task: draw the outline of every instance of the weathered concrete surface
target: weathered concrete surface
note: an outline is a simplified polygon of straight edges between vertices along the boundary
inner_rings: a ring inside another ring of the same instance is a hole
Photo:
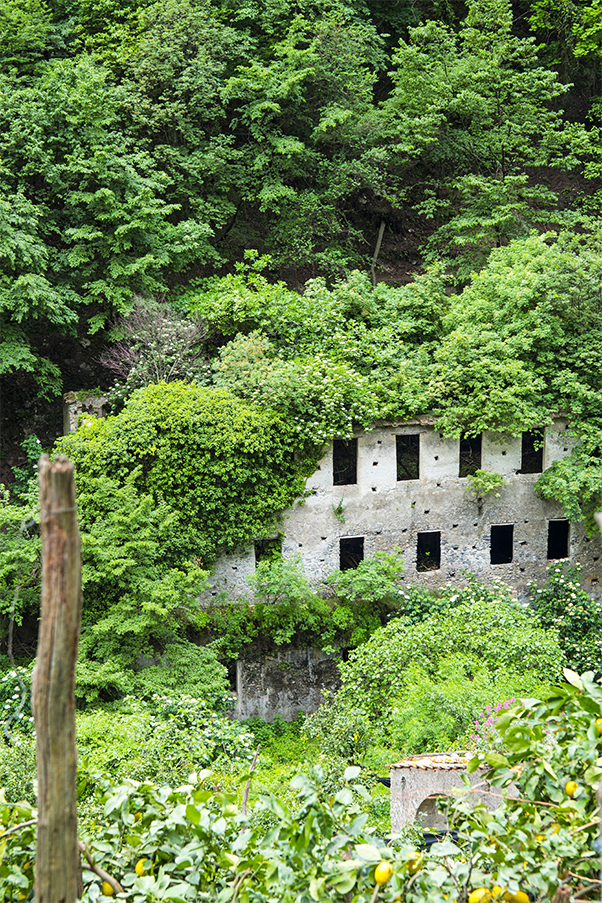
[[[550,562],[547,558],[548,521],[565,518],[560,504],[541,500],[532,489],[539,474],[521,474],[521,438],[486,433],[482,436],[482,469],[501,473],[506,481],[497,498],[494,494],[479,500],[470,495],[468,478],[459,478],[459,440],[446,439],[433,426],[431,417],[423,417],[401,424],[381,425],[369,432],[358,433],[358,483],[351,485],[333,486],[332,445],[306,483],[311,495],[284,514],[283,554],[288,558],[299,554],[310,581],[317,586],[340,565],[340,538],[364,536],[364,557],[397,547],[403,551],[406,560],[404,583],[419,583],[436,590],[449,583],[464,584],[463,572],[470,572],[485,581],[498,577],[515,588],[518,598],[526,600],[529,583],[543,583]],[[570,524],[569,561],[583,566],[582,586],[596,598],[602,597],[601,548],[599,536],[588,541],[582,524]],[[254,567],[253,549],[218,561],[212,581],[214,595],[222,588],[233,598],[250,593],[246,578]],[[399,434],[419,434],[420,479],[397,481],[395,436]],[[558,418],[545,432],[543,459],[545,468],[569,453],[574,445],[566,431],[566,419]],[[418,571],[416,567],[417,533],[424,531],[441,531],[441,561],[438,570]],[[508,564],[491,564],[490,549],[491,525],[513,524],[513,561]],[[344,523],[333,512],[342,503]]]
[[[230,555],[225,555],[221,557],[216,566],[211,577],[211,588],[201,595],[201,602],[206,605],[219,600],[220,596],[228,598],[238,598],[246,593],[251,592],[246,578],[255,572],[256,565],[254,547],[241,549]]]
[[[83,415],[93,418],[101,418],[106,416],[106,411],[108,400],[107,396],[103,395],[94,395],[83,392],[69,392],[64,394],[63,399],[63,433],[66,435],[77,430],[80,418]]]
[[[437,829],[447,829],[447,820],[445,812],[440,812],[437,803],[440,798],[449,797],[453,788],[465,788],[462,775],[466,773],[467,757],[457,753],[414,756],[391,766],[391,828],[393,833],[398,833],[407,825],[419,820],[422,827]],[[471,784],[471,791],[466,791],[474,801],[484,803],[488,809],[496,809],[501,803],[500,792],[497,788],[492,791],[488,782],[483,779],[483,768],[468,776]]]
[[[323,700],[322,689],[336,690],[339,683],[338,667],[332,657],[317,649],[296,649],[286,648],[275,656],[264,657],[258,660],[241,659],[237,663],[237,699],[233,715],[238,719],[257,717],[272,722],[276,714],[288,721],[293,721],[301,710],[306,715],[316,711]]]

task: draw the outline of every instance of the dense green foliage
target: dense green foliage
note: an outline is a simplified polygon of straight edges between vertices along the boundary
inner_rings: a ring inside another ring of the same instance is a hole
[[[395,748],[405,754],[473,745],[474,723],[486,706],[544,690],[559,674],[564,659],[555,630],[543,630],[536,618],[514,600],[508,588],[500,583],[489,588],[473,581],[465,590],[446,590],[447,612],[444,606],[415,624],[401,615],[372,633],[369,639],[350,653],[349,660],[340,665],[341,689],[308,718],[304,730],[309,738],[319,741],[321,750],[354,761],[363,757],[370,745],[378,744]]]
[[[599,676],[602,666],[602,606],[588,595],[579,585],[579,568],[566,568],[561,563],[550,566],[548,582],[542,587],[531,586],[531,606],[542,626],[556,630],[568,666],[579,672],[588,670]]]
[[[602,259],[599,191],[596,8],[561,15],[555,4],[534,1],[518,11],[506,0],[471,0],[466,4],[384,4],[378,0],[255,0],[243,6],[224,0],[132,0],[123,8],[74,0],[66,6],[1,1],[4,52],[0,64],[0,204],[6,209],[0,241],[1,372],[32,377],[49,397],[58,391],[64,361],[48,337],[66,335],[62,348],[102,330],[110,346],[100,357],[120,383],[111,396],[116,409],[136,387],[179,377],[206,385],[219,401],[222,388],[245,400],[249,430],[256,430],[251,411],[278,412],[301,453],[357,426],[432,410],[447,436],[506,428],[515,433],[547,424],[553,412],[565,409],[588,447],[555,467],[538,485],[543,495],[561,500],[571,518],[588,517],[599,500],[595,461],[602,425],[599,294]],[[191,535],[190,519],[183,527],[189,553],[209,561],[217,551],[249,538],[250,514],[241,510],[225,528],[224,542]],[[390,275],[376,285],[365,276],[380,222],[386,227],[381,256]],[[279,494],[272,484],[254,525],[263,528],[289,500],[288,486]],[[117,480],[128,462],[86,456],[86,465]],[[143,467],[138,489],[171,493],[171,483]],[[292,448],[281,432],[266,430],[265,447]],[[187,498],[178,508],[183,520],[197,508]]]
[[[402,618],[392,620],[390,624],[374,633],[368,641],[350,654],[349,661],[341,665],[342,684],[340,694],[351,705],[361,708],[373,717],[378,717],[391,700],[402,694],[414,680],[408,669],[417,666],[428,676],[443,675],[453,662],[453,671],[463,670],[465,681],[469,682],[481,671],[487,671],[493,676],[506,670],[521,674],[537,676],[540,680],[554,680],[560,672],[562,657],[554,630],[542,630],[535,618],[514,600],[510,591],[504,584],[497,583],[490,588],[475,582],[468,589],[454,593],[461,603],[444,614],[428,618],[410,628]]]
[[[386,225],[381,272],[408,280],[426,259],[462,285],[487,262],[490,252],[534,231],[571,229],[577,222],[584,234],[597,234],[599,210],[598,83],[597,7],[570,7],[534,0],[514,9],[507,0],[408,4],[366,0],[251,0],[243,5],[226,0],[130,0],[123,6],[75,0],[65,4],[1,0],[0,27],[3,49],[0,65],[0,210],[0,309],[2,317],[2,373],[30,375],[48,396],[59,390],[64,361],[45,339],[48,334],[81,337],[104,328],[113,316],[130,312],[135,294],[177,300],[181,310],[199,293],[199,280],[239,263],[248,246],[271,256],[272,272],[285,272],[295,287],[309,276],[342,276],[370,264],[380,221]]]
[[[104,503],[97,501],[98,482],[107,475],[122,486],[129,480],[136,491],[152,494],[155,505],[163,500],[177,524],[169,543],[164,543],[166,557],[176,560],[184,554],[211,564],[218,551],[229,551],[255,537],[267,536],[276,524],[276,517],[298,494],[303,486],[293,457],[297,447],[292,429],[277,414],[246,405],[227,392],[176,382],[153,385],[134,393],[124,410],[115,417],[86,423],[77,433],[61,439],[55,448],[75,461],[83,527],[99,522]],[[109,505],[112,493],[107,490],[103,496]]]
[[[602,741],[596,720],[602,718],[602,688],[587,675],[564,671],[569,683],[508,709],[497,719],[504,746],[503,752],[487,751],[469,762],[469,771],[483,764],[502,805],[493,811],[470,797],[468,783],[448,800],[448,813],[458,841],[444,838],[418,856],[408,836],[387,846],[375,831],[365,807],[370,793],[358,783],[359,767],[348,768],[332,793],[325,770],[317,766],[309,775],[295,775],[286,801],[266,792],[246,814],[238,808],[236,796],[215,785],[216,777],[208,769],[191,775],[187,783],[174,788],[127,780],[117,787],[101,777],[94,781],[93,809],[103,812],[102,821],[88,820],[83,833],[95,862],[123,885],[125,899],[145,903],[160,898],[185,901],[204,895],[227,902],[235,897],[249,903],[265,903],[269,900],[347,901],[350,892],[358,903],[368,903],[375,889],[374,868],[383,859],[391,863],[391,877],[378,893],[384,903],[432,901],[462,903],[476,887],[529,894],[540,900],[552,899],[560,885],[566,885],[565,895],[581,895],[587,887],[597,888],[599,864],[591,846],[598,834],[598,805],[596,797]],[[8,827],[0,869],[2,901],[32,898],[35,854],[35,813],[25,801],[15,806],[0,798],[0,825]],[[97,900],[102,889],[97,874],[84,869],[84,901]],[[503,793],[511,782],[518,786],[518,797]],[[574,780],[577,789],[569,795],[565,789],[568,780]],[[260,819],[263,813],[271,820],[267,832]]]

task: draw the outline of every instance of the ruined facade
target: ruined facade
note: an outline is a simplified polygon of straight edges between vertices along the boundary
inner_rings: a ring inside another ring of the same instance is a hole
[[[482,803],[489,809],[496,809],[502,803],[502,795],[498,787],[493,790],[483,776],[486,769],[482,768],[468,775],[466,768],[469,756],[464,753],[453,752],[445,754],[426,754],[413,756],[390,766],[391,785],[390,809],[391,813],[391,828],[394,835],[415,822],[424,828],[434,830],[446,830],[448,826],[446,813],[438,806],[441,801],[459,791],[463,797],[473,803]],[[509,796],[517,796],[515,785],[510,785]],[[463,782],[463,774],[469,778],[470,788]]]
[[[566,419],[559,417],[539,435],[527,432],[518,438],[487,432],[473,439],[450,439],[435,429],[432,418],[421,417],[397,424],[380,424],[370,431],[358,432],[352,440],[333,442],[306,485],[309,494],[285,514],[282,532],[282,550],[284,557],[300,556],[309,579],[316,586],[337,568],[355,567],[362,558],[398,547],[405,555],[405,584],[419,583],[435,590],[451,582],[462,585],[465,570],[486,581],[497,577],[512,586],[520,599],[526,598],[529,583],[544,581],[549,563],[564,559],[583,566],[583,587],[594,597],[601,598],[600,538],[588,539],[582,524],[569,524],[559,504],[540,499],[533,489],[540,472],[572,450]],[[262,553],[261,543],[218,560],[206,601],[224,592],[232,599],[250,592],[245,578],[253,572]],[[501,474],[506,482],[498,491],[477,499],[470,491],[468,475],[478,469]]]

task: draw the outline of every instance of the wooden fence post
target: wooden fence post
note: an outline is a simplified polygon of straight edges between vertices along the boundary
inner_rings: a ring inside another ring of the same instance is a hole
[[[63,456],[52,462],[44,454],[39,463],[40,515],[42,543],[42,599],[37,658],[32,685],[32,704],[36,730],[38,791],[38,821],[36,867],[36,903],[74,903],[81,894],[81,860],[77,837],[77,810],[76,806],[77,768],[75,737],[75,673],[81,616],[81,566],[80,539],[77,518],[73,464]]]

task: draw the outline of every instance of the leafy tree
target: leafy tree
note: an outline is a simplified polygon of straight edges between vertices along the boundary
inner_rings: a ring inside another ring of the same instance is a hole
[[[477,433],[484,429],[507,429],[516,432],[544,423],[552,412],[565,409],[579,416],[600,416],[599,354],[600,348],[598,282],[602,258],[593,239],[591,247],[580,247],[568,236],[531,236],[492,253],[486,268],[476,274],[461,294],[454,296],[445,320],[446,336],[435,352],[436,367],[434,379],[439,390],[437,410],[446,433],[457,435],[463,426]]]
[[[126,130],[152,157],[154,167],[165,176],[165,198],[181,212],[181,217],[197,224],[207,223],[218,240],[205,245],[204,254],[197,257],[200,262],[220,263],[219,240],[235,217],[240,198],[240,185],[245,179],[240,152],[231,131],[224,91],[227,79],[251,52],[251,44],[245,34],[226,25],[207,2],[189,2],[185,0],[169,0],[165,3],[151,3],[140,11],[129,41],[124,44],[114,65],[122,72],[120,114]]]
[[[602,508],[602,483],[600,471],[600,446],[602,434],[597,424],[580,424],[578,431],[578,443],[571,453],[559,461],[555,462],[539,477],[535,486],[537,492],[543,498],[559,501],[567,517],[573,521],[585,520],[586,528],[591,536],[596,529],[594,514]]]
[[[207,585],[207,575],[194,560],[185,560],[175,512],[164,502],[155,502],[150,494],[139,496],[134,487],[137,474],[134,470],[122,486],[108,478],[90,478],[79,488],[78,503],[82,534],[83,629],[80,644],[80,665],[77,677],[79,695],[92,700],[98,692],[119,693],[136,683],[140,686],[168,687],[170,682],[180,686],[193,686],[200,681],[210,694],[223,677],[212,653],[186,643],[187,630],[197,624],[198,594]],[[140,670],[143,660],[161,667]]]
[[[344,4],[332,3],[319,20],[297,16],[293,19],[286,34],[272,47],[269,59],[253,59],[227,81],[226,97],[237,106],[236,126],[248,136],[241,150],[247,176],[241,199],[254,205],[262,220],[277,263],[318,264],[325,269],[339,271],[355,256],[350,240],[358,237],[350,215],[350,203],[360,183],[377,184],[381,181],[373,159],[363,156],[366,149],[360,127],[361,117],[369,110],[376,69],[384,63],[380,41],[372,24],[356,22]]]
[[[566,659],[567,665],[580,672],[586,669],[596,674],[600,674],[602,657],[602,608],[599,603],[590,597],[579,585],[580,568],[568,568],[561,563],[550,566],[547,583],[542,587],[531,586],[530,591],[531,596],[530,605],[535,612],[542,626],[554,628],[558,633],[560,644]]]
[[[0,483],[0,642],[6,649],[11,622],[18,628],[23,624],[24,619],[35,618],[39,605],[40,575],[41,571],[39,525],[39,511],[35,497],[28,498],[26,504],[17,504],[10,499],[10,492]]]
[[[33,370],[46,394],[59,386],[57,363],[39,360],[29,338],[33,327],[63,332],[74,331],[78,321],[85,321],[89,331],[98,330],[111,314],[128,311],[134,290],[146,293],[163,289],[165,269],[179,269],[205,253],[203,246],[210,229],[206,225],[177,217],[177,207],[164,201],[165,176],[155,170],[150,156],[135,147],[131,138],[118,131],[116,118],[117,96],[106,69],[84,54],[73,60],[54,60],[46,65],[33,86],[8,86],[0,94],[0,153],[3,162],[1,206],[5,208],[0,248],[0,312],[4,323],[3,340],[8,344],[5,370]]]
[[[567,90],[554,73],[538,65],[535,40],[513,35],[511,4],[505,0],[470,0],[467,16],[457,36],[450,27],[434,21],[410,30],[409,42],[402,41],[394,53],[393,90],[382,106],[380,134],[388,143],[391,172],[399,181],[400,197],[414,196],[423,214],[446,221],[430,240],[435,256],[444,254],[464,281],[473,269],[482,265],[490,250],[526,232],[531,224],[550,220],[546,208],[555,203],[554,195],[542,185],[527,185],[527,167],[575,167],[589,148],[585,136],[577,127],[567,127],[552,103]]]
[[[3,0],[0,6],[0,72],[12,75],[31,76],[42,58],[47,45],[51,29],[51,14],[45,0]]]

